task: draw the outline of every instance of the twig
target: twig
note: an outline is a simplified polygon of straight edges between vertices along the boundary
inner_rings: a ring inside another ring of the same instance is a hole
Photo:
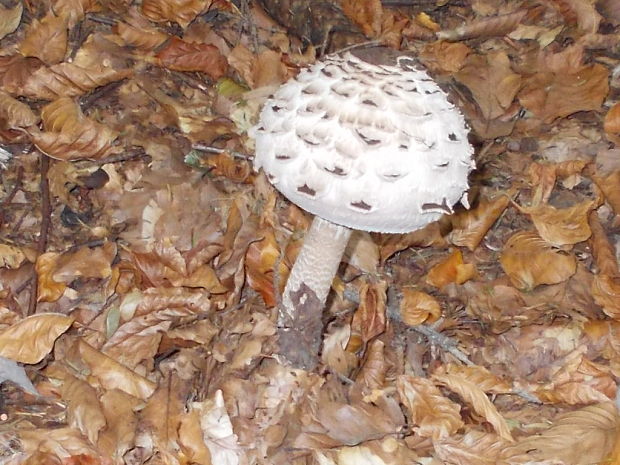
[[[251,157],[247,155],[240,152],[233,151],[226,149],[222,149],[215,147],[197,143],[192,145],[192,149],[208,153],[213,153],[218,154],[227,153],[236,158],[245,160],[249,160]]]
[[[107,157],[97,160],[92,160],[92,163],[96,165],[102,165],[111,163],[115,163],[150,157],[150,156],[141,149],[137,149],[137,150],[125,152],[119,154],[111,155]]]
[[[40,234],[37,246],[37,257],[45,253],[51,217],[51,208],[48,175],[50,164],[50,158],[41,152],[40,157],[40,167],[41,215],[42,219],[41,221]],[[38,276],[35,268],[33,276],[28,311],[27,315],[32,315],[35,313],[38,299]]]
[[[433,344],[438,346],[445,351],[449,353],[463,363],[470,366],[475,364],[457,347],[457,343],[451,338],[442,334],[432,327],[425,325],[417,325],[408,328],[423,335]]]

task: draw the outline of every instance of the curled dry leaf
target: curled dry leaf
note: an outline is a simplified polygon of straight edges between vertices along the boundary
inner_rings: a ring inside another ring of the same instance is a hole
[[[471,91],[484,119],[489,120],[499,118],[507,112],[521,86],[522,79],[520,75],[513,72],[511,66],[509,58],[505,52],[493,52],[486,55],[472,54],[468,56],[465,64],[459,72],[454,75],[455,79],[464,85]],[[489,92],[489,89],[494,89],[494,92]]]
[[[612,106],[606,114],[604,118],[604,129],[606,137],[616,145],[620,145],[620,102],[617,102]]]
[[[69,425],[81,430],[84,435],[87,436],[91,443],[96,444],[100,432],[106,425],[106,420],[103,414],[101,405],[98,398],[97,390],[85,381],[75,377],[69,373],[66,373],[62,381],[60,388],[62,399],[67,404],[67,418]]]
[[[459,42],[455,43],[444,41],[435,41],[426,44],[421,54],[424,58],[425,64],[428,68],[435,69],[445,72],[454,73],[458,72],[464,65],[467,57],[472,50],[464,44]]]
[[[30,316],[14,324],[0,332],[0,356],[25,364],[34,364],[40,362],[53,348],[55,340],[69,328],[73,322],[73,318],[58,313],[45,313]]]
[[[447,239],[454,245],[467,247],[471,252],[477,247],[491,227],[504,211],[510,202],[511,193],[507,193],[503,195],[498,195],[494,200],[483,200],[477,205],[475,209],[460,211],[451,217],[453,228]]]
[[[405,407],[410,419],[410,424],[416,433],[423,437],[427,437],[438,440],[452,435],[464,425],[460,415],[460,406],[443,395],[431,380],[407,375],[400,375],[396,383],[400,401]]]
[[[620,170],[617,170],[606,176],[593,176],[593,180],[603,193],[607,202],[608,202],[616,215],[620,215]]]
[[[286,265],[284,260],[280,258],[280,252],[279,247],[272,229],[265,229],[257,234],[264,239],[257,242],[253,242],[248,248],[245,261],[246,275],[250,287],[261,294],[266,305],[270,307],[275,306],[277,302],[274,286],[274,271],[277,265],[278,269],[280,289],[276,292],[281,293],[289,273],[289,269]]]
[[[4,38],[6,35],[10,34],[16,30],[20,23],[23,10],[23,5],[20,1],[11,8],[6,8],[2,5],[0,5],[0,39]]]
[[[484,392],[475,382],[464,378],[459,375],[447,374],[438,374],[433,376],[433,380],[444,385],[457,394],[464,400],[473,407],[473,409],[489,423],[493,426],[497,434],[503,439],[507,441],[512,441],[513,439],[506,421],[500,414]]]
[[[56,265],[60,254],[53,252],[49,252],[40,255],[37,259],[35,266],[38,278],[37,283],[37,300],[40,302],[55,302],[62,296],[67,286],[62,282],[58,282],[53,279],[53,274],[56,269]]]
[[[576,24],[579,30],[584,33],[594,33],[598,31],[600,23],[602,19],[595,6],[596,2],[576,0],[556,0],[550,3],[560,12],[567,24],[575,25]]]
[[[468,264],[464,263],[461,250],[456,249],[452,254],[443,261],[433,266],[426,276],[425,280],[430,285],[439,288],[451,283],[462,284],[476,276],[477,272],[474,264]]]
[[[68,28],[71,29],[80,21],[84,19],[86,13],[96,12],[100,10],[101,6],[98,0],[56,0],[53,9],[55,14],[66,19]]]
[[[36,57],[48,65],[52,65],[61,62],[64,58],[67,51],[67,46],[68,34],[66,21],[64,17],[55,16],[53,13],[48,13],[41,21],[34,19],[27,31],[26,36],[20,45],[20,52],[25,56]]]
[[[101,396],[101,404],[106,420],[106,427],[100,434],[97,446],[102,455],[110,457],[121,457],[125,455],[127,451],[135,445],[135,439],[138,420],[136,412],[142,403],[141,400],[131,395],[120,390],[115,389],[104,392]]]
[[[614,319],[615,320],[620,320],[620,276],[613,276],[602,274],[597,274],[592,283],[592,294],[596,303],[602,307],[605,314]]]
[[[168,43],[156,56],[160,65],[166,68],[177,71],[196,71],[205,73],[214,79],[218,79],[226,73],[227,67],[227,63],[226,59],[214,45],[186,42],[176,37],[171,37]]]
[[[31,126],[35,124],[39,121],[39,117],[31,110],[29,106],[17,100],[0,90],[0,129],[8,129],[23,128]]]
[[[535,231],[522,231],[511,236],[506,243],[499,262],[514,286],[522,290],[530,290],[541,284],[556,284],[564,281],[571,277],[576,271],[576,260],[574,256],[555,249],[540,237]]]
[[[152,26],[152,24],[140,15],[134,13],[124,20],[127,22],[118,21],[114,27],[114,31],[121,37],[126,44],[143,51],[151,51],[163,44],[169,37],[169,36]]]
[[[62,160],[95,159],[100,159],[111,153],[114,148],[113,143],[117,137],[117,133],[105,125],[96,122],[85,116],[76,102],[69,98],[61,98],[43,108],[41,114],[45,130],[44,132],[31,132],[31,137],[39,149],[50,157]]]
[[[386,322],[386,297],[387,282],[381,281],[376,283],[364,283],[361,288],[359,297],[360,301],[358,308],[354,314],[351,325],[352,331],[352,339],[356,339],[354,335],[360,335],[362,343],[366,343],[384,331]]]
[[[169,21],[178,23],[181,27],[185,28],[200,14],[207,11],[211,5],[212,0],[143,0],[141,4],[141,13],[150,20],[156,22],[165,22]]]
[[[400,302],[400,314],[403,321],[408,325],[413,326],[425,323],[431,323],[438,320],[441,315],[441,308],[437,299],[427,293],[406,288],[402,289],[402,298]]]
[[[528,167],[527,173],[530,179],[530,183],[534,188],[531,205],[535,206],[547,202],[555,185],[557,178],[563,179],[572,176],[579,175],[583,170],[587,163],[583,160],[568,160],[563,162],[552,164],[545,164],[534,162]]]
[[[526,79],[518,98],[522,105],[545,123],[550,123],[558,118],[567,116],[580,111],[599,110],[602,103],[608,93],[608,72],[605,66],[598,64],[593,64],[554,71],[540,72]]]
[[[385,344],[381,341],[377,339],[370,343],[362,366],[354,381],[368,390],[379,390],[383,388],[385,384],[387,368],[388,368],[385,358],[385,352],[384,354]]]
[[[407,234],[392,234],[384,236],[381,242],[380,250],[381,262],[385,262],[388,258],[398,252],[406,249],[410,247],[445,247],[447,243],[442,234],[439,222],[433,222],[423,228]]]
[[[511,384],[495,375],[483,366],[473,365],[467,366],[450,363],[441,367],[435,374],[444,373],[461,377],[466,380],[473,383],[486,393],[497,394],[504,394],[513,392]]]
[[[499,456],[505,460],[500,463],[540,463],[550,459],[556,464],[559,459],[560,463],[575,465],[586,465],[602,463],[606,456],[611,452],[617,439],[620,422],[617,409],[613,402],[603,402],[561,415],[554,422],[552,427],[538,434],[527,437],[517,442],[514,446],[504,449]]]
[[[383,15],[383,8],[380,0],[370,0],[362,2],[355,0],[344,0],[342,3],[342,8],[345,15],[354,23],[358,25],[366,36],[372,38],[376,37],[380,34]]]
[[[486,18],[462,25],[453,30],[445,30],[437,33],[437,38],[452,41],[463,40],[473,38],[483,38],[497,36],[503,36],[508,34],[514,30],[523,20],[529,11],[526,10],[520,10],[508,14]]]
[[[488,433],[476,430],[471,430],[462,436],[456,436],[443,438],[433,443],[435,451],[438,457],[446,463],[455,463],[461,465],[498,465],[497,459],[499,452],[508,445],[494,433]]]
[[[619,276],[620,272],[615,247],[610,241],[600,221],[596,211],[592,211],[589,215],[588,220],[592,234],[590,240],[590,246],[595,262],[599,274],[611,276]]]
[[[123,79],[131,75],[133,71],[126,69],[116,69],[108,66],[104,63],[86,68],[68,62],[64,62],[50,67],[41,67],[28,76],[22,87],[10,92],[35,99],[54,100],[60,97],[73,97],[82,95],[100,86]]]
[[[529,215],[537,230],[540,237],[552,245],[558,247],[565,245],[572,245],[586,240],[591,236],[591,231],[588,222],[588,215],[596,205],[596,201],[584,201],[567,208],[557,209],[551,205],[547,204],[542,204],[530,207],[521,207],[520,210]]]

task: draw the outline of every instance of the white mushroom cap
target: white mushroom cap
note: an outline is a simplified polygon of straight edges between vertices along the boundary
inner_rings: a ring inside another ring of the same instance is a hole
[[[468,186],[467,175],[474,166],[472,159],[473,150],[467,139],[468,130],[462,114],[449,102],[445,93],[411,57],[404,54],[396,55],[389,65],[370,64],[357,56],[364,53],[348,53],[327,56],[280,87],[266,103],[260,115],[260,122],[249,132],[256,142],[255,169],[262,168],[275,187],[290,200],[302,208],[331,222],[355,229],[380,232],[401,233],[418,229],[437,219],[461,199]]]

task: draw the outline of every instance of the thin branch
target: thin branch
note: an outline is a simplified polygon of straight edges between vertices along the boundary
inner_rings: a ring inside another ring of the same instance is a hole
[[[197,143],[192,145],[192,149],[203,152],[210,153],[218,154],[227,153],[236,158],[246,160],[252,159],[249,155],[239,152],[233,151],[226,149],[222,149],[215,147]]]
[[[40,234],[37,246],[37,258],[45,252],[47,245],[48,233],[51,220],[51,207],[48,175],[50,164],[50,158],[41,152],[40,157],[40,167],[41,215],[41,221]],[[28,311],[27,315],[33,315],[36,311],[38,296],[38,276],[35,268],[33,276]]]

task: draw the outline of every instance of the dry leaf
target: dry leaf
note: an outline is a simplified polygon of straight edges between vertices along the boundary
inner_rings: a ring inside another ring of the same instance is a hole
[[[257,242],[253,242],[248,248],[245,263],[248,283],[252,288],[260,293],[266,305],[271,307],[276,305],[277,301],[274,288],[274,269],[278,266],[279,289],[276,291],[280,294],[287,279],[290,270],[285,263],[284,257],[280,258],[280,251],[272,229],[266,229],[258,232],[258,236],[264,238]]]
[[[620,276],[620,271],[618,261],[616,257],[616,251],[614,246],[610,241],[600,221],[596,211],[592,211],[589,215],[588,220],[592,234],[590,240],[590,246],[592,253],[599,274],[611,276]]]
[[[62,382],[60,391],[62,396],[62,400],[67,404],[67,419],[69,425],[78,429],[94,444],[96,444],[100,432],[106,425],[106,420],[99,401],[96,389],[86,382],[71,375],[67,372]]]
[[[584,169],[587,163],[583,160],[568,160],[563,162],[551,164],[545,164],[534,162],[528,167],[527,174],[530,179],[530,183],[534,189],[532,197],[531,205],[536,206],[547,202],[555,185],[556,179],[579,175]]]
[[[498,453],[506,447],[507,443],[493,433],[489,433],[476,430],[472,430],[461,436],[454,436],[443,438],[433,443],[436,455],[446,463],[455,463],[461,465],[498,465]]]
[[[521,23],[528,13],[528,10],[521,10],[503,15],[481,19],[458,27],[453,30],[446,30],[438,32],[437,37],[444,40],[454,41],[475,38],[482,38],[507,35],[511,32]]]
[[[0,90],[0,129],[12,129],[29,127],[35,124],[39,121],[39,117],[31,110],[29,106],[13,98],[4,92]]]
[[[402,298],[400,302],[400,314],[403,322],[408,325],[413,326],[425,323],[431,323],[438,320],[441,315],[441,308],[437,299],[427,293],[407,288],[402,288]]]
[[[10,34],[16,30],[20,23],[22,15],[23,9],[23,5],[20,1],[11,8],[6,7],[6,8],[2,5],[0,5],[0,39],[4,38],[6,35]]]
[[[397,378],[396,384],[400,400],[405,407],[410,419],[410,424],[416,433],[423,437],[428,437],[438,440],[452,435],[463,426],[460,414],[460,406],[441,394],[439,390],[431,380],[407,375],[402,375]]]
[[[35,266],[38,278],[37,299],[40,302],[55,302],[62,296],[66,288],[66,283],[55,281],[53,275],[56,269],[58,259],[60,254],[53,252],[49,252],[40,255],[37,259]]]
[[[605,115],[604,120],[604,129],[606,137],[616,145],[620,145],[620,103],[615,103],[609,110]]]
[[[617,409],[613,402],[606,402],[585,407],[581,409],[560,415],[554,422],[552,427],[538,434],[523,438],[513,446],[501,451],[501,457],[509,461],[503,463],[557,463],[558,459],[563,464],[582,465],[599,464],[614,447],[620,427]],[[548,460],[554,462],[544,462]]]
[[[51,157],[63,160],[94,159],[100,159],[111,153],[116,148],[112,145],[118,134],[110,128],[87,117],[83,114],[78,104],[69,98],[61,98],[44,107],[41,113],[45,131],[41,132],[32,131],[31,136],[39,149]]]
[[[143,0],[141,4],[141,13],[152,21],[157,22],[164,22],[168,21],[177,22],[182,28],[186,28],[198,15],[207,11],[211,5],[212,0]]]
[[[20,45],[20,52],[25,56],[36,57],[48,65],[52,65],[61,62],[65,57],[67,49],[68,32],[65,18],[56,16],[49,12],[40,22],[36,18],[29,27],[25,38]]]
[[[445,374],[446,375],[434,374],[433,380],[445,385],[451,390],[455,392],[464,400],[473,407],[473,409],[489,423],[493,426],[497,434],[503,439],[507,441],[513,441],[512,436],[506,420],[502,417],[481,388],[473,381],[464,378],[459,375]]]
[[[576,24],[581,33],[594,33],[598,31],[600,23],[603,18],[599,14],[595,5],[596,2],[592,0],[553,0],[550,4],[557,8],[568,24]]]
[[[494,394],[505,394],[513,392],[511,384],[495,375],[484,367],[476,365],[458,365],[453,363],[449,363],[439,368],[434,374],[446,373],[451,375],[458,376],[478,386],[483,392]]]
[[[77,24],[85,18],[86,13],[90,13],[99,11],[101,7],[98,0],[55,0],[53,9],[55,14],[66,19],[68,28],[71,29]]]
[[[576,272],[576,261],[574,256],[555,249],[533,231],[523,231],[512,235],[505,245],[500,260],[501,266],[509,277],[514,286],[522,290],[530,290],[541,284],[555,284],[565,281]]]
[[[363,33],[368,37],[372,38],[377,37],[380,33],[383,13],[383,9],[380,0],[367,0],[363,1],[353,0],[343,0],[342,5],[343,13],[362,29]]]
[[[459,42],[455,43],[444,41],[436,41],[426,44],[421,54],[424,58],[425,63],[428,68],[451,73],[456,73],[462,68],[466,61],[467,56],[471,53],[471,49],[464,44]]]
[[[596,201],[584,201],[567,208],[558,209],[548,204],[542,204],[537,206],[527,207],[519,207],[523,212],[529,215],[537,230],[540,237],[552,245],[558,247],[565,245],[572,245],[586,240],[590,237],[591,233],[588,223],[588,214],[596,205]]]
[[[447,244],[441,233],[441,228],[439,222],[432,222],[423,228],[407,234],[392,234],[383,236],[380,247],[380,254],[382,263],[396,253],[411,247],[445,247]]]
[[[70,327],[74,319],[64,315],[55,313],[45,313],[30,316],[14,324],[0,332],[0,356],[22,363],[34,364],[39,362],[53,350],[54,341]]]
[[[135,10],[131,10],[132,14],[124,21],[118,21],[114,27],[115,32],[121,37],[126,44],[144,51],[152,51],[164,43],[170,37],[156,28],[141,15],[135,14]]]
[[[610,205],[616,215],[620,215],[620,170],[617,170],[606,176],[594,176],[592,177],[594,181],[604,194],[606,202]]]
[[[494,200],[481,200],[475,209],[459,211],[457,214],[451,216],[451,220],[453,225],[453,229],[447,238],[453,245],[466,247],[471,251],[475,250],[488,231],[504,211],[510,202],[511,192],[498,195]]]
[[[353,317],[351,325],[352,335],[352,339],[356,339],[354,335],[358,335],[364,344],[383,332],[385,330],[386,318],[386,302],[387,298],[386,294],[387,284],[384,280],[376,283],[364,283],[360,290],[359,298],[360,303]]]
[[[82,95],[100,86],[126,78],[134,72],[128,69],[115,69],[104,63],[86,68],[77,65],[73,63],[64,62],[50,67],[41,67],[27,76],[22,86],[10,92],[36,99],[54,100],[60,97],[74,97]]]
[[[452,254],[443,261],[433,266],[426,276],[425,281],[430,285],[439,288],[451,283],[462,284],[472,278],[477,274],[474,264],[468,264],[464,263],[461,250],[456,249]]]
[[[368,390],[379,390],[383,388],[386,380],[387,364],[385,358],[385,344],[377,338],[370,343],[366,352],[364,361],[362,366],[356,377],[356,382]]]
[[[526,79],[518,97],[522,105],[545,123],[550,123],[558,118],[567,116],[580,111],[599,110],[608,92],[608,71],[606,67],[600,64],[583,65],[574,61],[579,61],[580,55],[569,48],[566,52],[550,55],[543,55],[542,60],[546,60],[541,67],[541,71]],[[576,57],[570,56],[572,52]],[[544,69],[545,64],[548,70]]]
[[[505,114],[511,105],[521,86],[522,79],[520,75],[513,72],[511,67],[509,58],[505,52],[492,52],[485,55],[469,55],[462,69],[454,75],[455,79],[463,84],[471,91],[484,119],[489,120],[498,118]],[[488,91],[494,89],[493,93]]]
[[[615,320],[620,320],[620,275],[613,276],[602,274],[597,274],[592,283],[592,295],[594,298],[595,302],[603,308],[604,313]]]
[[[97,446],[103,455],[110,457],[121,457],[125,455],[128,450],[134,447],[138,421],[135,412],[142,402],[137,398],[118,389],[112,389],[104,393],[101,397],[101,403],[106,419],[107,427],[100,433]]]
[[[227,67],[227,63],[226,59],[214,45],[206,44],[192,43],[186,42],[176,37],[171,37],[166,46],[157,53],[156,57],[159,61],[160,65],[166,68],[177,71],[196,71],[204,73],[208,75],[213,79],[218,79],[226,73]]]

